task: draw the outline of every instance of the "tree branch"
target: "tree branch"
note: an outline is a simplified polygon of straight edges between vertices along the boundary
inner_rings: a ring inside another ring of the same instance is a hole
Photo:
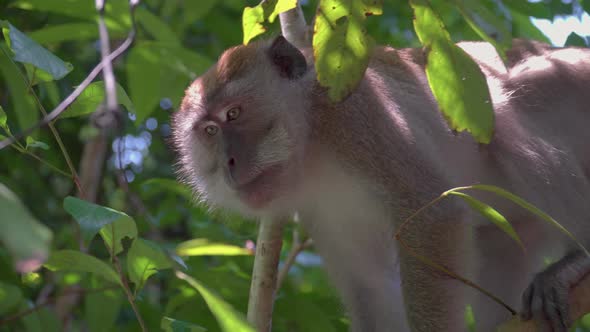
[[[569,311],[572,322],[577,320],[586,314],[590,312],[590,274],[587,274],[578,284],[571,288],[569,296]],[[522,321],[518,315],[516,315],[500,326],[497,330],[497,332],[537,332],[542,330],[537,328],[534,320]]]
[[[311,46],[311,31],[307,25],[299,0],[295,8],[279,14],[279,18],[280,18],[282,35],[292,44],[298,48],[306,48]]]
[[[284,224],[283,220],[264,219],[260,221],[258,237],[256,247],[254,267],[253,268],[247,315],[248,321],[254,325],[259,332],[267,331],[271,331],[272,323],[272,316],[277,277],[277,272],[282,244],[282,232]]]

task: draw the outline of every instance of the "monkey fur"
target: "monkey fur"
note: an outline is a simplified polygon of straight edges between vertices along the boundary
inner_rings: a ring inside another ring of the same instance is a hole
[[[491,144],[478,145],[469,134],[450,131],[426,82],[424,50],[375,47],[363,78],[349,96],[337,103],[329,101],[326,90],[318,84],[310,50],[298,50],[280,36],[270,41],[260,41],[226,50],[217,63],[188,87],[179,111],[173,115],[173,143],[179,155],[180,178],[191,186],[198,197],[212,207],[231,210],[253,217],[279,217],[298,212],[347,308],[353,331],[465,331],[464,315],[466,304],[473,307],[478,331],[491,331],[510,316],[506,310],[482,294],[423,263],[400,248],[392,236],[404,219],[449,188],[478,183],[496,185],[524,198],[557,219],[587,246],[590,242],[590,50],[578,48],[555,49],[539,43],[516,40],[505,66],[490,45],[483,43],[463,43],[459,44],[479,65],[486,77],[495,111],[495,131]],[[568,289],[590,271],[589,259],[578,252],[571,240],[514,204],[491,194],[472,194],[498,209],[513,224],[527,250],[524,254],[517,244],[458,198],[448,198],[419,215],[400,236],[414,251],[491,291],[509,305],[522,308],[523,318],[534,318],[548,331],[563,332],[571,324],[567,309]],[[549,257],[556,263],[544,269],[544,262]],[[400,307],[399,277],[404,309]]]

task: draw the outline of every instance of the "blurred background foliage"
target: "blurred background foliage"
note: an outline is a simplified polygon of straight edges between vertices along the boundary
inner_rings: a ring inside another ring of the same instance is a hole
[[[190,192],[174,180],[175,155],[167,142],[170,137],[169,115],[177,108],[186,86],[212,64],[224,49],[242,42],[241,18],[244,7],[257,5],[254,0],[144,0],[136,10],[137,36],[134,46],[113,63],[119,88],[119,101],[123,104],[121,128],[110,132],[108,153],[99,184],[97,203],[126,213],[132,217],[140,237],[150,242],[140,251],[155,245],[157,251],[173,253],[180,242],[195,238],[251,250],[256,237],[256,225],[237,216],[210,211],[193,203]],[[45,127],[33,133],[23,149],[9,148],[0,151],[0,202],[0,233],[12,235],[0,239],[0,331],[139,331],[140,327],[124,291],[94,274],[59,268],[58,256],[52,257],[56,272],[43,268],[34,272],[20,273],[14,250],[36,239],[26,232],[17,232],[13,226],[23,216],[48,227],[52,235],[51,252],[66,249],[79,250],[84,226],[64,204],[64,198],[77,192],[64,156],[52,132]],[[50,112],[75,87],[100,60],[96,10],[92,0],[15,0],[0,2],[5,37],[0,55],[0,104],[6,116],[0,135],[7,136],[29,127],[42,117],[41,108]],[[278,294],[273,322],[274,331],[346,331],[348,324],[339,301],[321,269],[321,259],[310,249],[301,253]],[[175,276],[168,262],[141,287],[133,286],[135,302],[148,330],[199,330],[196,325],[211,331],[220,331],[220,325],[197,290]],[[206,251],[202,254],[184,257],[179,266],[242,313],[246,312],[253,255],[218,253]],[[531,17],[551,20],[560,16],[580,18],[590,9],[590,1],[519,1],[481,0],[482,4],[492,11],[513,36],[550,41],[531,21]],[[74,166],[78,170],[84,147],[98,135],[91,115],[102,99],[102,87],[99,82],[96,90],[88,90],[72,108],[68,117],[55,121],[55,127]],[[383,6],[383,15],[366,20],[369,33],[378,43],[401,47],[419,46],[412,24],[412,11],[406,0],[385,0]],[[30,69],[15,60],[8,44],[13,29],[8,23],[64,61],[72,71],[59,80],[44,80],[42,74],[32,80]],[[480,39],[448,0],[431,0],[432,5],[445,23],[454,40],[475,40]],[[131,26],[127,1],[113,0],[107,4],[106,21],[113,48],[122,42]],[[87,253],[104,261],[109,262],[108,240],[101,234],[107,246],[96,237],[87,245]],[[587,45],[588,37],[571,33],[566,44]],[[309,22],[312,17],[318,1],[301,1]],[[298,226],[290,225],[285,233],[284,258],[291,245],[291,234]],[[262,38],[267,38],[280,30],[276,21]],[[131,260],[131,249],[122,242],[127,254],[121,258]],[[131,264],[120,264],[131,277]],[[176,320],[197,324],[186,326]]]

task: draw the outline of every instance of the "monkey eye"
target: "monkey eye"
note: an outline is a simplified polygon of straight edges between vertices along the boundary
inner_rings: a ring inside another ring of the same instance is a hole
[[[227,121],[231,121],[236,119],[239,117],[240,113],[240,108],[238,107],[234,107],[227,111]]]
[[[210,136],[214,136],[218,131],[218,127],[214,125],[208,125],[210,126],[206,126],[205,129],[206,133]]]

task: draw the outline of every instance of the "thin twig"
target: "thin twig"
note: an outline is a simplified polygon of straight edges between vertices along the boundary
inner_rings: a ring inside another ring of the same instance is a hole
[[[280,289],[291,267],[295,261],[296,257],[304,250],[312,246],[313,242],[311,238],[308,238],[302,242],[298,240],[298,235],[296,235],[296,231],[294,231],[293,244],[291,249],[285,261],[281,270],[280,270],[278,275],[276,289]]]
[[[404,220],[394,235],[395,239],[400,243],[402,248],[408,253],[428,266],[434,269],[444,273],[453,278],[479,291],[508,310],[511,314],[515,314],[517,311],[502,300],[480,286],[469,280],[462,277],[440,263],[435,262],[420,254],[414,250],[402,240],[401,235],[402,232],[416,216],[437,203],[449,195],[450,190],[443,193],[416,211],[414,213]],[[452,189],[456,190],[457,188]]]
[[[8,146],[30,134],[37,129],[44,126],[58,118],[76,99],[96,77],[100,73],[104,66],[104,60],[112,61],[115,59],[128,49],[132,44],[134,40],[136,32],[135,28],[132,28],[127,37],[120,46],[111,53],[102,61],[96,65],[88,75],[74,90],[71,94],[62,101],[59,105],[40,121],[33,126],[9,138],[0,141],[0,150]],[[136,7],[132,7],[132,23],[134,20],[133,9]],[[139,1],[130,0],[130,3],[138,3]]]
[[[69,154],[63,142],[59,133],[55,127],[52,122],[48,122],[47,124],[58,145],[72,176],[73,181],[79,186],[78,176],[76,170]],[[38,97],[33,88],[34,76],[36,69],[33,73],[33,76],[30,81],[19,68],[18,73],[22,79],[27,85],[27,91],[34,99],[39,109],[44,117],[47,117],[47,113],[44,107]],[[12,57],[9,56],[3,47],[2,50],[15,67],[18,67]]]

